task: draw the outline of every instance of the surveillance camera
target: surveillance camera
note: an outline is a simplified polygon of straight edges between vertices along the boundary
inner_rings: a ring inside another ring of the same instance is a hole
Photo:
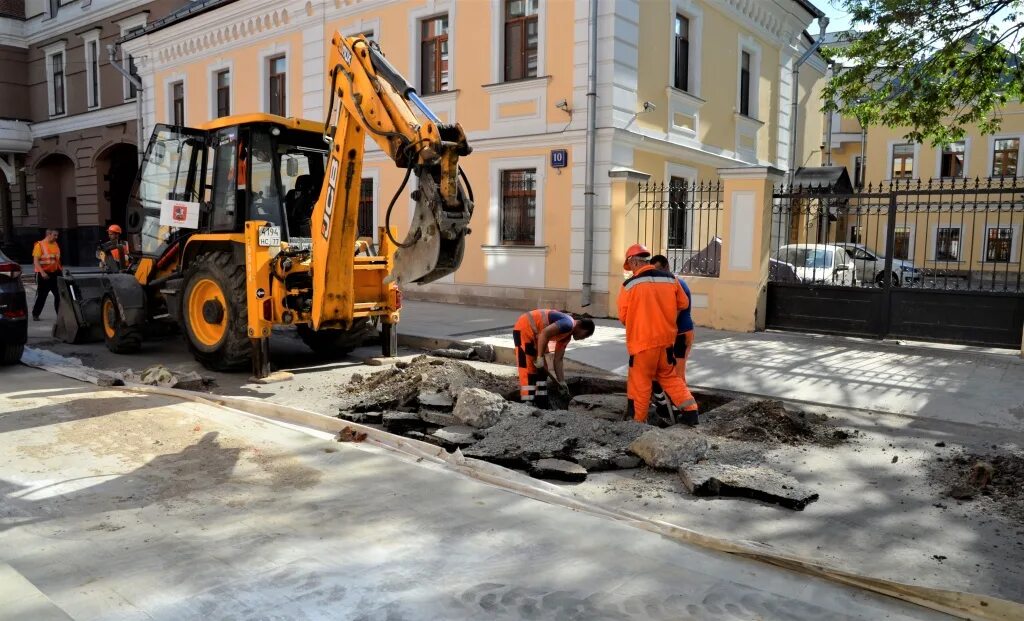
[[[564,111],[567,111],[569,106],[567,100],[563,98],[556,102],[555,107]]]
[[[643,104],[643,110],[646,112],[652,111],[656,110],[656,105],[653,103],[649,101],[645,101]]]

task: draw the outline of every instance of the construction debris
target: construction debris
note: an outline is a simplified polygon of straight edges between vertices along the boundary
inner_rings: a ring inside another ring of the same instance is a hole
[[[121,374],[121,379],[125,382],[188,390],[201,390],[214,382],[211,378],[205,378],[195,372],[175,372],[162,365],[157,364],[147,368],[139,373],[129,369]]]
[[[625,420],[628,400],[625,394],[583,394],[572,398],[567,409],[572,412],[584,413],[596,418],[617,421]]]
[[[648,466],[658,469],[677,470],[682,466],[699,462],[706,458],[710,446],[708,440],[697,431],[689,427],[676,426],[664,429],[650,429],[629,446],[630,451],[641,458]]]
[[[463,343],[453,342],[449,347],[432,350],[430,354],[434,356],[464,360],[477,360],[483,362],[492,362],[496,360],[496,353],[494,347],[488,344],[474,346],[470,346]]]
[[[499,395],[480,388],[466,388],[459,393],[453,412],[454,417],[461,423],[476,428],[486,428],[495,425],[499,420],[506,403],[505,399]]]
[[[1024,455],[1016,453],[986,454],[960,454],[949,460],[935,461],[932,465],[932,478],[945,488],[947,496],[965,502],[977,502],[991,506],[1015,520],[1024,522]]]
[[[695,464],[680,469],[680,475],[684,485],[689,492],[699,497],[743,497],[779,505],[791,509],[802,511],[809,503],[818,499],[818,494],[802,486],[793,478],[764,467],[743,467],[715,464]]]
[[[536,478],[566,481],[576,483],[584,481],[588,475],[588,471],[584,468],[577,464],[569,461],[557,459],[542,459],[530,464],[528,471],[530,475]]]

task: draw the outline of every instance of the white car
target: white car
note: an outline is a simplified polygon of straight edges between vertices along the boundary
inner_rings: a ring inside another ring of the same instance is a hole
[[[844,248],[851,256],[855,265],[856,281],[864,283],[874,283],[880,286],[884,283],[885,263],[885,257],[862,244],[844,243],[838,243],[837,245]],[[922,270],[914,266],[911,261],[894,258],[892,262],[892,272],[890,278],[891,286],[897,287],[920,281],[923,275]]]
[[[814,284],[826,284],[842,286],[851,286],[855,284],[854,263],[844,248],[833,244],[794,244],[780,247],[775,258],[792,266],[797,278],[803,283]]]

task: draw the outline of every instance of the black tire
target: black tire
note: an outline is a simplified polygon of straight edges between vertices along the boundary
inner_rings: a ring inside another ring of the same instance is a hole
[[[898,275],[894,273],[889,274],[890,281],[890,285],[893,289],[901,286],[900,280]],[[884,283],[885,273],[881,272],[876,276],[875,282],[878,287],[883,287]]]
[[[25,345],[23,344],[5,344],[0,349],[0,365],[12,365],[18,363],[20,360],[24,351]]]
[[[109,351],[116,354],[132,354],[140,351],[143,339],[143,331],[142,326],[132,326],[127,324],[119,312],[116,302],[111,294],[107,294],[103,298],[101,305],[101,310],[104,332],[105,344]]]
[[[373,325],[365,318],[360,318],[353,321],[353,325],[350,330],[330,329],[313,330],[308,324],[301,324],[297,326],[298,335],[302,340],[312,351],[321,356],[342,357],[363,344],[369,329]]]
[[[181,303],[181,327],[187,344],[195,359],[210,370],[223,371],[246,368],[251,362],[252,348],[248,335],[245,266],[234,263],[232,252],[211,252],[197,257],[187,271]],[[223,331],[218,339],[207,338],[205,342],[199,335],[209,326]],[[199,284],[198,297],[212,289],[220,290],[214,298],[191,300]],[[202,307],[201,313],[206,313],[206,301],[211,302],[212,315],[208,318],[204,315],[194,318],[192,314],[197,307]]]

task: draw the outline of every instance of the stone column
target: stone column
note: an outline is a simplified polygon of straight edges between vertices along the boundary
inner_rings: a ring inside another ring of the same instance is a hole
[[[711,327],[732,331],[749,332],[764,329],[772,218],[772,188],[783,180],[784,171],[772,167],[719,168],[718,173],[723,183],[722,248],[720,275],[708,302]]]
[[[608,267],[608,316],[617,318],[617,302],[622,280],[624,255],[627,247],[636,242],[636,232],[641,229],[640,215],[637,203],[639,184],[649,182],[650,174],[626,168],[612,168],[608,174],[611,179],[610,222],[610,247]]]

